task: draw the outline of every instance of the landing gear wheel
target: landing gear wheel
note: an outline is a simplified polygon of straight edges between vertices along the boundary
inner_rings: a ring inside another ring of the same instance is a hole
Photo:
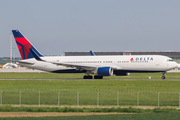
[[[88,79],[93,79],[93,77],[92,76],[88,76]]]
[[[84,77],[83,75],[83,79],[92,79],[92,76],[88,75],[90,76],[85,75]]]
[[[162,72],[163,76],[161,77],[164,81],[165,77],[166,72]]]
[[[98,79],[98,76],[96,75],[95,74],[94,79]]]
[[[165,76],[162,76],[162,79],[165,79]]]
[[[96,75],[95,74],[94,79],[103,79],[103,76],[98,76]]]

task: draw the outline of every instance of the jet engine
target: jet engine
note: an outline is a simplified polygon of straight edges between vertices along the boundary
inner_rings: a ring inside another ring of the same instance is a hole
[[[100,76],[112,76],[113,74],[113,68],[109,67],[100,67],[97,69],[97,73],[95,74],[98,74]]]

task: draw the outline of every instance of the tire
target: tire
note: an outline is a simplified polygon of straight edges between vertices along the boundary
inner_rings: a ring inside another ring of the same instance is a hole
[[[88,76],[88,79],[92,79],[92,76]]]
[[[92,76],[85,76],[87,75],[83,76],[83,79],[92,79]]]
[[[83,79],[87,79],[87,76],[83,76]]]
[[[97,75],[96,76],[95,74],[94,79],[99,79]]]
[[[165,76],[162,76],[162,79],[165,79]]]
[[[98,76],[96,75],[95,74],[94,79],[103,79],[103,76]]]

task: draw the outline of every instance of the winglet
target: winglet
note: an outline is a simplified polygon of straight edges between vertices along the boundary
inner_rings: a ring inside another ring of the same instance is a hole
[[[95,55],[91,50],[90,52],[91,56],[95,56]]]

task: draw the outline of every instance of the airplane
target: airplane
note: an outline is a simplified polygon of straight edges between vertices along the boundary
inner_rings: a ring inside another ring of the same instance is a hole
[[[22,33],[18,30],[12,30],[16,43],[22,58],[22,60],[15,61],[13,62],[18,62],[19,65],[34,69],[55,73],[83,73],[87,74],[83,76],[83,79],[103,79],[103,76],[111,76],[114,74],[117,76],[125,76],[130,74],[128,73],[149,72],[162,72],[162,79],[165,79],[165,75],[166,71],[170,70],[177,67],[180,67],[180,65],[178,64],[169,57],[160,55],[127,55],[129,56],[123,55],[119,55],[97,56],[92,52],[91,56],[45,56],[38,51]],[[94,74],[94,78],[92,75],[90,74]]]
[[[91,56],[95,56],[94,52],[90,51]]]

